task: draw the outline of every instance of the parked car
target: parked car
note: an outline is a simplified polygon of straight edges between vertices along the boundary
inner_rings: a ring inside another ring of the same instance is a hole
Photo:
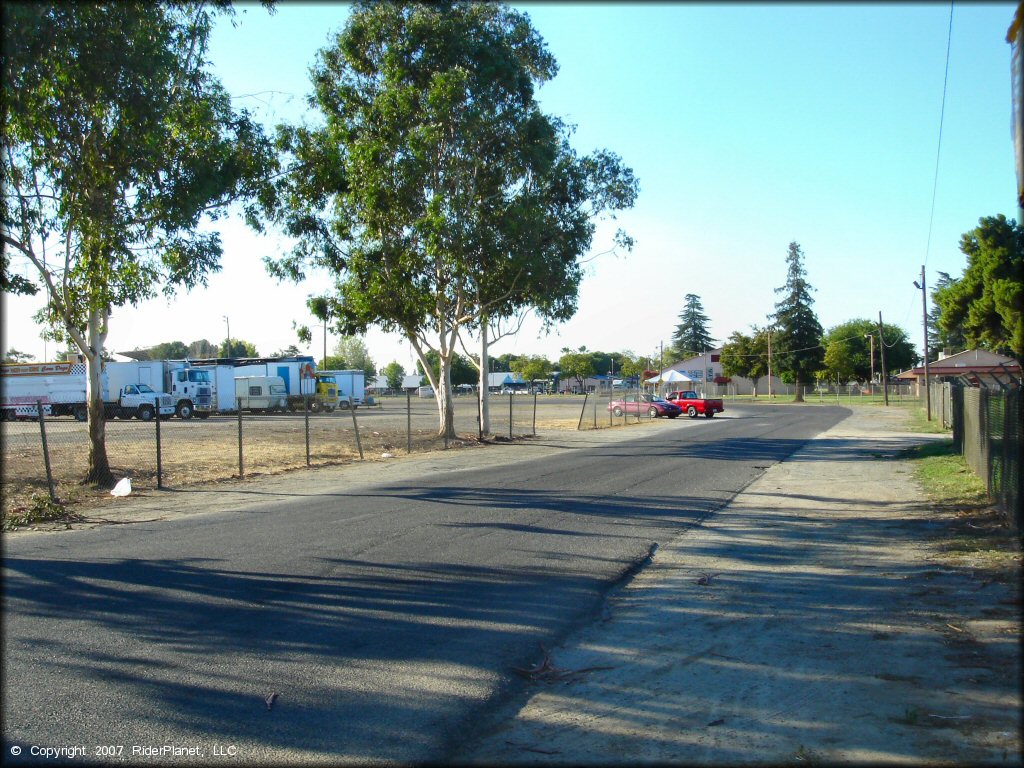
[[[682,409],[658,396],[642,393],[638,394],[627,394],[621,399],[611,401],[608,406],[608,410],[612,411],[615,416],[620,416],[625,413],[636,414],[646,414],[653,418],[663,416],[671,419],[681,415]]]
[[[687,413],[690,418],[696,418],[699,414],[711,419],[717,412],[724,412],[724,402],[718,398],[702,398],[693,390],[671,392],[667,397],[668,401],[674,403]]]

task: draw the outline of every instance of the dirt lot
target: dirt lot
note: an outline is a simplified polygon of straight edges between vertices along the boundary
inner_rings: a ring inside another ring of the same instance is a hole
[[[438,415],[433,399],[392,398],[379,407],[357,409],[355,424],[350,410],[309,416],[308,456],[304,414],[244,415],[242,421],[242,474],[247,477],[281,473],[313,466],[322,467],[446,449],[445,441],[437,436]],[[174,489],[239,478],[239,422],[235,416],[217,416],[206,419],[161,421],[160,462],[163,488]],[[3,499],[6,522],[43,510],[48,494],[40,426],[32,421],[0,424],[3,449]],[[533,396],[496,397],[492,402],[492,431],[498,439],[519,438],[539,430],[576,430],[586,405],[586,427],[610,425],[604,401],[574,397],[538,397],[535,412]],[[58,496],[72,516],[109,504],[109,494],[79,485],[87,470],[89,445],[86,425],[67,418],[48,420],[45,426],[50,465]],[[115,478],[130,477],[135,491],[144,492],[157,489],[156,423],[114,420],[106,423],[108,456]],[[456,399],[456,429],[460,437],[446,445],[451,449],[479,443],[475,396]]]

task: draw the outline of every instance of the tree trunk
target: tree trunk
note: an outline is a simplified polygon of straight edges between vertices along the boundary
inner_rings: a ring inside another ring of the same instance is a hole
[[[105,418],[103,392],[101,376],[103,339],[104,334],[100,331],[98,313],[94,311],[91,315],[88,326],[88,348],[82,350],[86,361],[87,383],[86,395],[88,404],[88,427],[90,443],[88,462],[88,473],[83,482],[101,487],[112,487],[114,480],[109,464],[105,443]]]
[[[490,434],[489,409],[489,345],[487,317],[482,317],[481,322],[480,370],[479,385],[480,389],[479,406],[480,429],[482,434]]]
[[[442,387],[438,391],[438,403],[440,419],[439,436],[452,438],[456,436],[454,424],[454,403],[452,395],[451,372],[450,358],[441,360],[440,383]]]
[[[454,422],[454,405],[452,397],[451,372],[451,359],[453,351],[450,347],[438,352],[440,363],[440,376],[435,376],[424,351],[418,339],[412,333],[407,336],[418,358],[428,380],[434,391],[435,399],[439,413],[439,436],[455,437]]]
[[[800,379],[795,380],[796,393],[794,398],[794,402],[804,402],[804,399]]]

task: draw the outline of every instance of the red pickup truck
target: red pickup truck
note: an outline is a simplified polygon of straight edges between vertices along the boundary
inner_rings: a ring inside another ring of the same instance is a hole
[[[707,418],[712,418],[716,413],[725,411],[723,400],[712,398],[707,399],[699,397],[695,391],[677,391],[669,393],[665,399],[677,405],[692,419],[702,414]]]

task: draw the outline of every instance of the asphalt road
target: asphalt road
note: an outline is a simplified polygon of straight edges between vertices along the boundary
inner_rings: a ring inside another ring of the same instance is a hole
[[[111,762],[98,748],[134,762],[414,762],[443,760],[476,717],[497,704],[518,678],[513,672],[540,659],[539,643],[551,643],[599,613],[604,593],[644,561],[653,544],[671,541],[712,514],[769,466],[845,416],[845,409],[738,406],[714,420],[664,422],[591,448],[475,471],[471,453],[447,456],[448,472],[345,490],[317,486],[317,473],[308,474],[316,495],[254,504],[243,510],[55,534],[6,537],[4,556],[3,758],[19,747],[24,760],[36,748],[83,748],[89,760]]]

